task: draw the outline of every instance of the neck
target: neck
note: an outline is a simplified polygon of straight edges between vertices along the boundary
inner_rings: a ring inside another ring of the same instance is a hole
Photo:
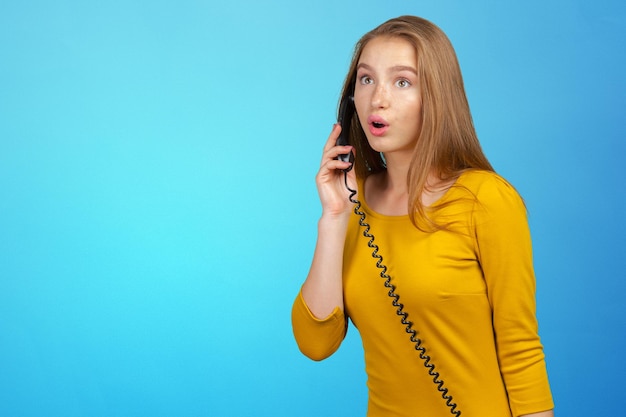
[[[407,179],[408,169],[410,162],[403,163],[396,158],[386,158],[387,169],[372,175],[368,177],[365,183],[365,199],[370,207],[374,210],[385,215],[406,215],[408,206],[408,190]]]
[[[405,201],[409,193],[407,181],[411,159],[406,157],[401,158],[394,154],[387,159],[387,171],[380,177],[379,190],[384,193],[393,200],[400,201]],[[443,196],[454,181],[441,181],[434,172],[431,172],[426,179],[425,186],[420,198],[422,203],[426,207],[430,206]]]
[[[399,158],[390,155],[386,160],[387,164],[387,168],[383,177],[384,187],[386,191],[395,195],[408,194],[408,187],[407,180],[410,163],[410,158],[399,159]]]

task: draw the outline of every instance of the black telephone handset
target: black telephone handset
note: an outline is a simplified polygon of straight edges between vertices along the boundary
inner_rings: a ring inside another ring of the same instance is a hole
[[[337,122],[341,125],[341,131],[335,145],[345,146],[350,144],[349,138],[351,121],[355,111],[353,93],[350,91],[342,97],[339,109]],[[338,159],[342,161],[351,163],[350,167],[344,170],[347,172],[352,169],[354,161],[354,156],[352,152],[338,155]]]

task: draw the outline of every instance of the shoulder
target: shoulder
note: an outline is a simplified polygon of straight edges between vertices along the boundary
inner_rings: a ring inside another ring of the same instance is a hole
[[[457,185],[466,190],[473,195],[478,211],[484,214],[498,212],[504,215],[516,213],[526,213],[526,208],[522,198],[517,191],[506,179],[494,172],[478,170],[470,170],[462,174],[457,181]]]
[[[512,186],[508,181],[498,174],[492,171],[476,170],[468,170],[461,174],[457,182],[459,184],[473,191],[484,191],[497,189],[514,190]]]
[[[504,178],[495,172],[479,170],[470,170],[463,173],[457,181],[457,185],[468,190],[477,197],[480,202],[488,202],[492,200],[498,200],[504,198],[522,201],[521,197],[515,188]]]

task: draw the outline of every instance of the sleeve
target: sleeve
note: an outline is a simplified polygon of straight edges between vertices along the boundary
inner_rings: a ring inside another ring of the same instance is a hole
[[[487,286],[489,301],[491,305],[499,364],[508,394],[512,414],[516,416],[553,409],[553,403],[547,375],[544,352],[540,341],[536,316],[535,283],[532,255],[531,241],[525,205],[515,189],[498,176],[482,184],[477,194],[478,201],[474,219],[478,254]]]
[[[311,313],[302,296],[300,291],[293,304],[292,313],[292,328],[296,341],[301,352],[312,360],[320,361],[332,355],[339,347],[345,337],[347,330],[347,319],[343,312],[338,307],[327,317],[323,319],[318,319]]]

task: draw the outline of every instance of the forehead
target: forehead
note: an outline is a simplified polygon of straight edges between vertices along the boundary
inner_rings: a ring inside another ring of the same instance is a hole
[[[414,46],[407,40],[403,38],[397,37],[380,36],[372,39],[363,47],[358,63],[364,63],[370,65],[378,64],[391,67],[400,65],[417,67],[417,54]]]

